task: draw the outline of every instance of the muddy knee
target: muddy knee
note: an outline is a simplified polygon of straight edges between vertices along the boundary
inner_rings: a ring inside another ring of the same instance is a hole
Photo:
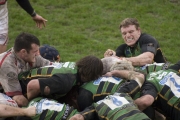
[[[44,95],[49,95],[50,93],[50,89],[47,85],[44,89]]]

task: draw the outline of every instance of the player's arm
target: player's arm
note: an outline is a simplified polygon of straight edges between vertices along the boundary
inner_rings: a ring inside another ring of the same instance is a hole
[[[21,116],[27,116],[32,117],[30,116],[35,116],[36,112],[36,108],[34,106],[27,108],[23,108],[13,107],[8,105],[0,104],[0,117],[6,117]]]
[[[96,120],[97,118],[96,119],[97,115],[94,107],[93,105],[88,107],[87,108],[78,114],[75,115],[70,118],[70,120]]]
[[[128,60],[132,62],[133,66],[142,66],[146,64],[151,64],[153,62],[154,58],[155,54],[156,56],[157,51],[158,47],[157,49],[158,44],[156,40],[152,37],[151,36],[147,36],[143,38],[142,38],[140,42],[139,40],[139,43],[141,47],[141,52],[143,52],[139,55],[135,57],[125,58]]]
[[[146,109],[148,107],[152,105],[157,96],[157,92],[158,93],[155,87],[152,83],[146,81],[143,85],[141,92],[141,97],[135,100],[135,102],[140,110],[142,111]]]
[[[126,60],[131,61],[133,66],[142,66],[148,64],[152,64],[154,56],[154,54],[150,52],[145,52],[135,57],[126,58]]]
[[[36,22],[36,26],[39,28],[42,28],[43,25],[45,28],[47,20],[45,19],[41,16],[37,14],[31,5],[29,1],[30,0],[16,0],[19,5],[30,15],[31,15],[32,19]]]
[[[16,0],[17,2],[27,13],[33,17],[34,15],[35,17],[35,13],[33,12],[35,12],[29,1],[30,0]]]
[[[123,70],[114,70],[112,71],[107,73],[103,76],[110,76],[108,77],[113,76],[123,78],[129,80],[135,80],[139,85],[141,87],[145,80],[145,76],[141,73],[133,71]]]

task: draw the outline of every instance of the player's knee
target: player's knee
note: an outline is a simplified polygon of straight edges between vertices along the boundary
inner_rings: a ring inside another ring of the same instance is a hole
[[[38,90],[39,88],[39,83],[38,79],[33,79],[35,80],[32,80],[28,83],[27,88],[27,90]]]
[[[50,93],[50,89],[47,85],[44,89],[44,95],[49,95]]]
[[[14,95],[12,99],[15,100],[19,107],[27,106],[28,104],[28,100],[22,95],[16,95],[15,97]]]
[[[154,101],[154,98],[150,95],[145,95],[135,100],[135,103],[139,106],[137,107],[145,109],[150,106],[151,106]]]

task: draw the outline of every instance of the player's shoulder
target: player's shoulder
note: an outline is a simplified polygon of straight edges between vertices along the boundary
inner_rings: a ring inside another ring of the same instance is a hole
[[[7,53],[1,56],[0,57],[0,68],[3,68],[7,66],[12,66],[12,63],[14,66],[17,62],[16,58],[15,57],[12,53]]]
[[[138,41],[139,41],[139,43],[149,42],[153,42],[157,40],[151,35],[146,33],[142,33]]]

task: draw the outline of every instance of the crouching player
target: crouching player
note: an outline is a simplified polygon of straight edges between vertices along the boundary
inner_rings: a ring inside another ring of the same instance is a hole
[[[134,103],[133,100],[128,94],[124,93],[115,93],[112,95],[108,95],[105,99],[101,100],[96,103],[95,103],[91,106],[87,108],[83,111],[77,114],[70,118],[70,120],[104,120],[126,120],[124,119],[131,120],[136,120],[134,119],[141,120],[150,120],[144,113],[140,111]]]
[[[129,120],[139,119],[142,120],[151,120],[145,114],[140,111],[134,103],[132,99],[128,94],[124,93],[114,93],[116,94],[106,96],[106,98],[95,103],[91,106],[87,108],[83,111],[78,113],[77,109],[75,109],[72,107],[66,104],[62,104],[57,102],[53,100],[49,100],[45,98],[36,98],[32,100],[29,104],[29,106],[35,106],[36,108],[36,115],[32,117],[18,117],[17,120],[23,120],[21,119],[32,120],[80,120],[95,120],[104,119],[117,120],[121,120],[125,118]]]
[[[180,84],[179,79],[180,79],[179,75],[180,65],[180,60],[179,62],[171,66],[166,70],[160,70],[156,72],[152,72],[146,76],[146,81],[144,82],[140,92],[141,97],[137,98],[135,101],[135,102],[138,106],[138,108],[142,111],[146,109],[147,107],[152,106],[159,112],[165,116],[167,118],[165,119],[179,120],[180,118],[180,103],[179,99],[180,95]],[[119,91],[122,92],[129,91],[129,89],[135,90],[140,85],[131,82],[124,87],[120,87]],[[119,74],[117,70],[115,71],[111,71],[105,75],[112,76]]]
[[[133,119],[133,120],[137,118],[138,119],[151,120],[145,114],[140,111],[134,103],[132,98],[126,93],[119,93],[117,92],[113,94],[105,97],[105,98],[94,103],[92,105],[81,112],[78,113],[78,111],[72,107],[71,107],[67,105],[58,103],[55,101],[42,98],[36,98],[32,100],[29,104],[29,106],[35,106],[37,110],[37,115],[33,117],[31,117],[31,120],[44,120],[48,119],[55,120],[61,119],[66,120],[66,119],[75,120],[94,120],[103,119],[120,120],[126,118],[129,120]],[[127,78],[133,81],[136,81],[137,85],[139,85],[139,90],[142,85],[144,81],[144,75],[140,73],[137,73],[133,71],[129,73],[129,71],[123,70],[121,70],[117,71],[124,75],[129,77]],[[18,119],[20,120],[23,118],[21,117]]]
[[[136,119],[141,120],[150,120],[144,113],[140,111],[134,103],[133,99],[128,95],[128,92],[132,92],[131,94],[134,94],[132,90],[133,89],[129,89],[129,91],[127,91],[127,93],[120,92],[118,89],[114,94],[106,96],[104,99],[100,100],[97,102],[92,104],[92,105],[81,112],[73,116],[70,120],[93,120],[101,119],[116,120],[121,120],[123,119],[132,120]],[[135,83],[138,87],[137,88],[139,91],[141,87],[144,82],[144,76],[143,74],[132,71],[131,72],[124,70],[116,70],[116,75],[121,77],[124,76],[123,78],[125,78],[134,81],[134,85]]]

